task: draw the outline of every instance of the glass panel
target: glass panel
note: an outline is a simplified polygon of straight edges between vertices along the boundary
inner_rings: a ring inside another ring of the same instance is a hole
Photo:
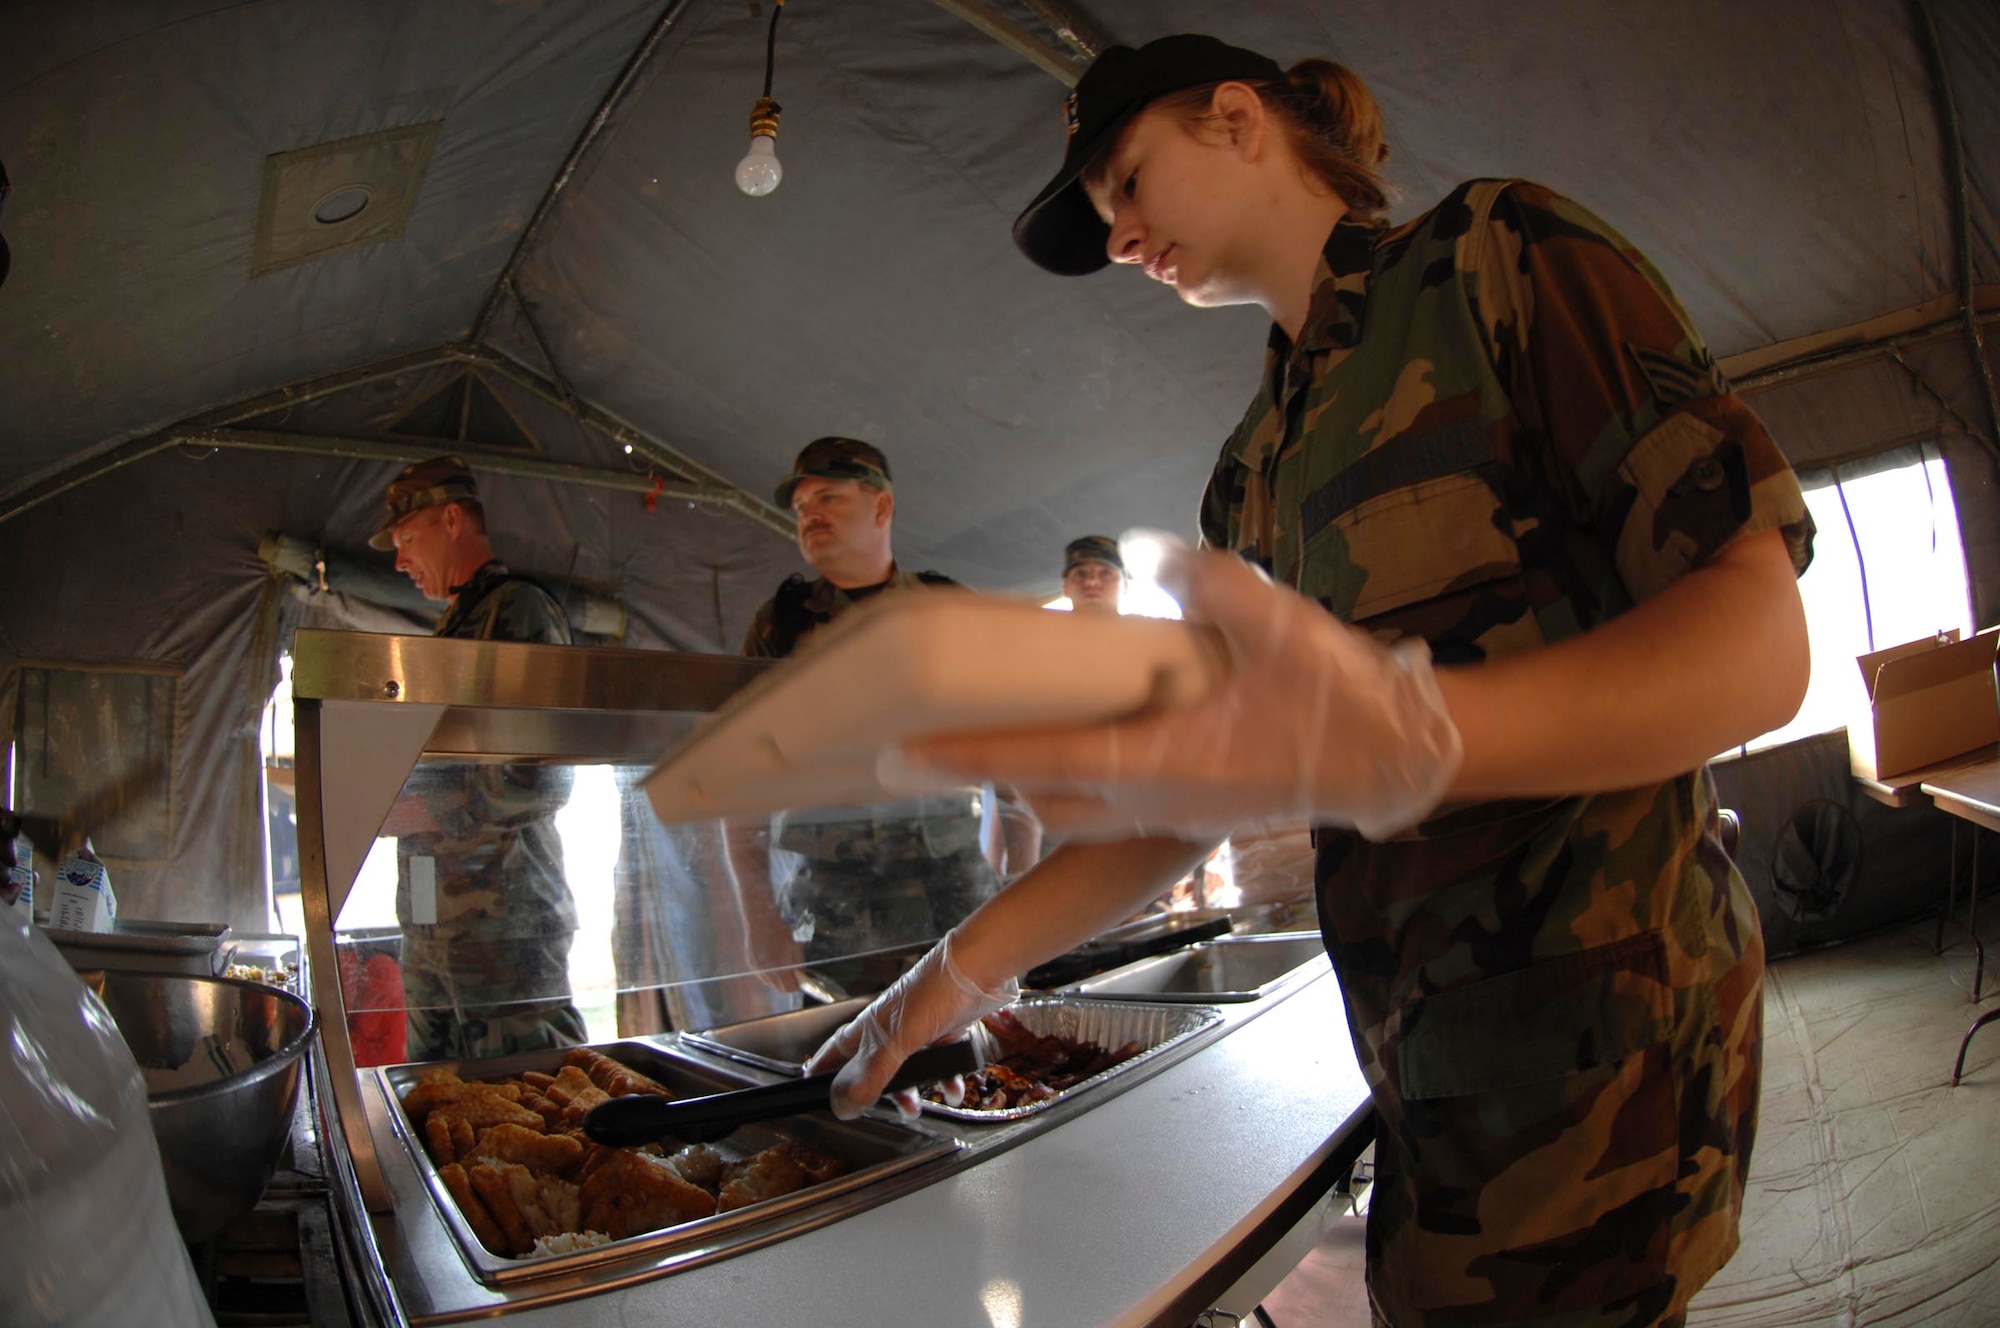
[[[656,820],[641,784],[651,765],[580,765],[426,760],[412,772],[337,921],[336,940],[358,1064],[473,1057],[680,1028],[705,1028],[882,989],[944,933],[1000,888],[1002,869],[1025,870],[1039,852],[1039,829],[1024,808],[977,790],[855,809],[786,812],[772,817],[666,825]]]

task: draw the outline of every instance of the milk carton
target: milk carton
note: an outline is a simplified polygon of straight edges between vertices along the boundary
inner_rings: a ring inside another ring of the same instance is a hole
[[[117,903],[107,872],[102,863],[80,855],[65,860],[57,867],[50,905],[50,927],[103,933],[112,930],[117,911]]]

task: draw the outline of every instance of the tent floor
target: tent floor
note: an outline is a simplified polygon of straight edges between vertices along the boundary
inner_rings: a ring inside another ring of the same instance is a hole
[[[1933,922],[1929,918],[1863,940],[1774,962],[1767,977],[1765,1073],[1760,1128],[1739,1252],[1695,1300],[1688,1323],[1709,1328],[1774,1328],[1778,1325],[1988,1325],[2000,1320],[2000,1030],[1986,1029],[1972,1042],[1960,1087],[1949,1084],[1960,1041],[1976,1014],[2000,1004],[2000,973],[1988,968],[1982,1004],[1970,1003],[1974,955],[1960,928],[1942,958],[1932,955]],[[1360,1219],[1340,1218],[1310,1255],[1263,1303],[1275,1328],[1367,1324]],[[1988,899],[1981,936],[2000,955],[2000,904]]]

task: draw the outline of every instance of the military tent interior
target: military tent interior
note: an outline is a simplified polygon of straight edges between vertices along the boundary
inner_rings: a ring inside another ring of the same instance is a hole
[[[50,669],[118,669],[173,680],[168,780],[141,848],[106,856],[129,914],[271,927],[260,723],[292,632],[304,625],[426,633],[433,614],[368,546],[386,482],[404,462],[460,450],[477,468],[502,558],[564,589],[596,640],[638,649],[733,652],[756,606],[801,562],[771,488],[804,440],[834,432],[877,441],[896,468],[898,560],[989,589],[1055,594],[1057,549],[1075,533],[1145,526],[1190,534],[1201,487],[1254,385],[1267,324],[1254,308],[1185,313],[1169,292],[1115,271],[1067,282],[1038,272],[1012,246],[1008,227],[1060,156],[1062,95],[1100,45],[1201,29],[1288,60],[1330,54],[1366,77],[1384,107],[1400,219],[1476,175],[1538,179],[1603,214],[1651,258],[1812,491],[1829,494],[1896,467],[1949,480],[1949,510],[1923,518],[1958,532],[1972,629],[2000,624],[2000,348],[2000,10],[1981,0],[1555,0],[1530,7],[1493,0],[1239,0],[789,0],[775,38],[783,185],[758,199],[732,182],[762,79],[772,0],[311,0],[30,0],[0,13],[0,150],[13,190],[0,221],[13,264],[0,296],[0,711],[14,731],[28,687]],[[1716,762],[1716,783],[1745,826],[1738,856],[1776,956],[1878,932],[1935,909],[1955,841],[1941,812],[1879,806],[1850,779],[1844,731],[1835,726]],[[1819,556],[1854,557],[1861,537],[1820,521]],[[343,218],[337,189],[360,181],[367,206]],[[1869,577],[1876,608],[1909,588]]]

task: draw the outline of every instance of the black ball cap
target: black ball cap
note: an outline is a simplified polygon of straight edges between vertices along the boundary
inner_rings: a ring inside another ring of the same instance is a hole
[[[1109,230],[1092,206],[1079,178],[1085,166],[1113,145],[1127,122],[1153,100],[1181,89],[1228,80],[1283,80],[1283,70],[1270,58],[1203,35],[1182,34],[1159,38],[1139,48],[1111,45],[1085,71],[1066,103],[1067,148],[1061,168],[1017,219],[1012,230],[1016,245],[1037,265],[1059,275],[1085,275],[1109,264],[1106,248]]]

